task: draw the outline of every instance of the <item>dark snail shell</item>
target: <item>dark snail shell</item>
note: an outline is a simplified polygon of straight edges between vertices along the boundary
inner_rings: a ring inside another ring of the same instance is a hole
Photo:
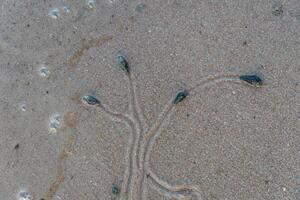
[[[262,85],[263,83],[262,79],[259,76],[255,75],[242,75],[238,78],[248,84],[250,84],[252,86],[258,87]]]
[[[186,90],[181,90],[179,91],[178,91],[173,101],[173,104],[177,104],[187,97],[188,95],[188,91]]]
[[[100,104],[100,102],[95,96],[91,95],[84,95],[82,98],[82,100],[85,104],[90,105],[95,105]]]
[[[113,187],[112,185],[112,190],[111,190],[113,195],[118,195],[120,191],[118,187],[114,185]]]
[[[117,56],[117,61],[120,68],[124,71],[128,73],[129,73],[129,65],[124,55],[120,53],[118,53]]]

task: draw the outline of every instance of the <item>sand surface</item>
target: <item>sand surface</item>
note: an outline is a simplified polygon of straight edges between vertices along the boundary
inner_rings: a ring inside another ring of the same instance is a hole
[[[101,0],[0,0],[0,200],[176,200],[300,200],[300,92],[300,0],[295,0],[226,0],[149,0],[145,1]],[[239,75],[255,74],[263,79],[262,87],[254,87],[240,80]],[[122,53],[129,66],[129,73],[119,68],[117,54]],[[188,90],[189,95],[177,104],[173,103],[176,93],[184,89]],[[100,101],[94,105],[89,105],[82,100],[83,95],[92,95]]]

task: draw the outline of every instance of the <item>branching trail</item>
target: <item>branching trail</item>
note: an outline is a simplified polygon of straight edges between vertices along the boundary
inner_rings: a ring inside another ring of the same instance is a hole
[[[134,76],[131,74],[128,75],[128,76],[130,92],[130,105],[131,113],[134,119],[137,122],[136,131],[137,129],[136,142],[134,145],[134,151],[136,154],[136,164],[139,169],[139,156],[138,156],[140,140],[143,128],[144,128],[144,124],[145,122],[142,123],[143,117],[141,114],[140,109],[137,102],[136,88],[135,87]]]
[[[140,192],[139,199],[144,199],[145,177],[145,169],[146,165],[145,160],[150,152],[149,151],[149,146],[152,146],[155,141],[155,138],[158,136],[165,121],[170,115],[174,107],[174,106],[171,99],[166,105],[157,120],[150,129],[144,136],[142,141],[140,155],[140,164],[141,176],[139,180],[139,188]]]
[[[187,89],[187,93],[181,92],[175,102],[173,97],[165,105],[154,124],[148,129],[145,128],[146,122],[143,116],[143,113],[138,102],[136,85],[134,76],[129,71],[125,70],[128,78],[130,95],[129,100],[129,114],[117,113],[112,111],[106,106],[99,102],[96,106],[100,108],[113,119],[123,122],[129,126],[132,132],[126,156],[126,162],[128,162],[128,166],[126,167],[121,188],[120,200],[145,200],[147,197],[147,184],[165,197],[183,200],[192,199],[203,200],[199,187],[187,184],[177,185],[172,185],[158,177],[151,169],[149,163],[151,152],[157,138],[161,133],[162,128],[164,127],[171,116],[177,104],[187,96],[185,95],[195,96],[197,88],[203,89],[207,87],[211,87],[217,84],[226,82],[237,83],[244,83],[237,74],[233,74],[213,76],[209,76],[200,80],[197,84]]]
[[[128,199],[133,199],[137,198],[135,197],[137,192],[135,187],[134,186],[140,175],[139,164],[139,147],[142,131],[145,125],[145,121],[142,115],[141,109],[137,101],[137,95],[134,76],[131,74],[127,74],[128,79],[129,83],[130,97],[129,104],[130,112],[132,116],[133,120],[132,119],[134,131],[133,136],[134,134],[135,138],[130,146],[130,159],[132,162],[132,168],[129,168],[130,174],[127,185],[128,196]]]
[[[120,199],[136,199],[136,194],[138,193],[137,188],[133,186],[136,185],[137,181],[141,175],[140,176],[139,163],[139,147],[141,135],[146,123],[142,114],[141,109],[137,101],[137,95],[134,76],[130,74],[127,74],[129,85],[130,98],[129,101],[130,116],[121,113],[117,113],[112,111],[106,106],[100,103],[96,105],[103,110],[107,114],[112,118],[123,122],[129,126],[132,132],[128,150],[127,151],[125,160],[127,160],[128,164],[125,170],[125,173],[123,178],[124,180],[121,187],[121,192]]]
[[[117,120],[123,122],[130,127],[131,131],[131,137],[129,143],[129,147],[127,150],[126,156],[125,160],[129,163],[126,166],[126,167],[123,179],[125,179],[124,180],[121,187],[121,191],[123,191],[121,194],[121,199],[130,199],[130,190],[132,182],[132,179],[134,172],[138,170],[137,166],[136,165],[136,157],[134,154],[134,144],[136,143],[137,129],[133,119],[132,119],[128,116],[124,114],[118,113],[112,111],[106,106],[102,103],[99,104],[97,104],[97,107],[101,108],[106,114],[112,118]]]
[[[149,159],[151,151],[157,137],[160,135],[162,126],[163,126],[166,119],[171,116],[171,112],[175,105],[173,104],[171,99],[165,106],[165,107],[158,118],[156,122],[144,136],[142,146],[141,144],[142,149],[140,155],[141,176],[139,185],[140,187],[140,200],[145,199],[144,192],[145,186],[147,180],[157,190],[165,196],[179,199],[187,198],[192,196],[198,199],[202,199],[199,189],[197,187],[190,185],[177,185],[173,186],[157,177],[151,170],[149,166]],[[226,82],[241,83],[243,82],[239,80],[239,76],[234,74],[228,74],[230,75],[210,76],[202,80],[194,86],[189,89],[190,94],[194,93],[196,89],[200,87],[200,88],[204,89],[205,87],[212,86],[216,84]]]
[[[128,75],[130,90],[130,101],[131,111],[133,116],[137,123],[137,138],[135,146],[135,150],[137,158],[136,160],[137,162],[137,167],[140,168],[139,161],[139,155],[141,139],[141,135],[143,131],[145,128],[146,123],[139,104],[138,101],[137,95],[136,84],[134,75],[130,74]]]
[[[148,184],[162,195],[163,195],[169,198],[184,199],[190,199],[194,197],[198,199],[201,199],[201,194],[197,187],[190,185],[185,185],[187,184],[181,185],[177,185],[173,186],[171,185],[167,182],[162,180],[153,173],[150,169],[146,169],[147,173],[147,182]]]

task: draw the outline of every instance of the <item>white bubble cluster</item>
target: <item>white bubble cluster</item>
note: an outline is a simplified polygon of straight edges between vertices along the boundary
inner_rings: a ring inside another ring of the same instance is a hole
[[[60,12],[58,8],[54,8],[49,12],[49,16],[54,19],[56,19],[60,16]]]
[[[63,7],[63,11],[66,13],[70,13],[71,11],[69,7],[65,5]]]
[[[108,2],[112,4],[113,2],[114,4],[115,0],[108,0]]]
[[[55,113],[51,115],[50,114],[49,121],[49,132],[52,133],[56,133],[59,128],[60,128],[61,124],[62,117],[61,116],[59,113]]]
[[[28,191],[22,189],[18,194],[18,200],[32,200],[32,197]]]
[[[95,8],[96,4],[96,0],[86,0],[86,3],[88,7],[92,9],[93,8]]]
[[[28,109],[27,108],[26,102],[22,102],[19,104],[19,108],[24,112]]]
[[[38,70],[38,72],[41,77],[48,78],[50,74],[50,72],[47,66],[46,65],[42,65]]]

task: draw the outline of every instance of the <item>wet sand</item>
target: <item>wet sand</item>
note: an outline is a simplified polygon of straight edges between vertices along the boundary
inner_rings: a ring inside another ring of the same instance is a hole
[[[277,1],[273,0],[249,2],[241,0],[221,1],[131,1],[105,0],[101,1],[81,1],[61,0],[41,1],[35,0],[22,2],[3,0],[1,4],[0,45],[0,112],[0,199],[63,200],[83,199],[92,200],[196,200],[243,199],[280,200],[285,199],[298,200],[300,196],[299,73],[300,3],[296,0]],[[120,63],[120,52],[126,61]],[[258,77],[244,77],[240,75],[254,75]],[[90,99],[82,98],[90,94]]]

